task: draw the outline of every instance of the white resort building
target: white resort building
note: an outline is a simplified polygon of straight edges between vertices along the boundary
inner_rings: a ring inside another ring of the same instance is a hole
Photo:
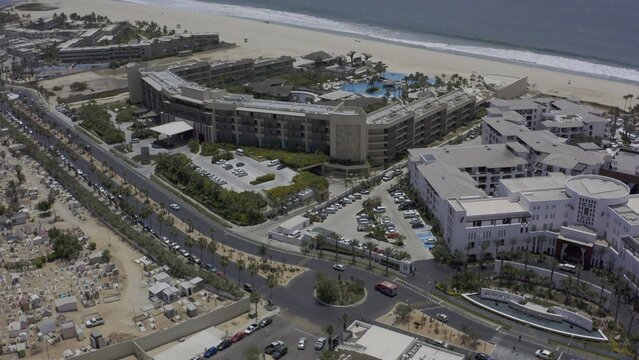
[[[595,266],[620,268],[639,277],[639,195],[630,195],[630,188],[622,181],[599,175],[599,170],[608,166],[612,158],[596,146],[574,146],[547,130],[530,130],[523,115],[511,110],[501,110],[491,107],[489,113],[483,120],[481,145],[459,145],[428,149],[410,149],[408,165],[410,182],[438,223],[443,235],[444,244],[456,255],[473,259],[495,256],[497,252],[528,248],[531,252],[548,254],[559,260],[581,265],[586,269]]]

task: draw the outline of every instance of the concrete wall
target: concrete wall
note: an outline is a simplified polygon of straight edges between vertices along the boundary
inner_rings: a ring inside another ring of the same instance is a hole
[[[140,347],[147,351],[157,347],[176,340],[202,330],[229,320],[249,311],[250,303],[250,299],[247,297],[226,307],[213,311],[192,319],[168,329],[160,331],[148,336],[135,340]]]
[[[247,297],[228,306],[213,311],[192,319],[186,321],[171,328],[160,331],[139,339],[118,343],[99,350],[81,355],[73,358],[77,360],[115,360],[127,357],[133,355],[142,360],[150,360],[154,359],[145,352],[160,346],[190,335],[194,333],[227,321],[249,311],[250,307],[250,299]]]

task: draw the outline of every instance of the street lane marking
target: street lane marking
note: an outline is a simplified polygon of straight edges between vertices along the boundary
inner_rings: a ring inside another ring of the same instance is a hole
[[[308,336],[309,337],[316,339],[318,338],[318,337],[310,333],[298,328],[295,328],[295,330],[296,330],[303,334]]]
[[[438,305],[442,305],[442,301],[433,295],[428,293],[422,289],[404,280],[399,278],[395,278],[393,281],[400,284],[401,285],[407,289],[425,298]]]

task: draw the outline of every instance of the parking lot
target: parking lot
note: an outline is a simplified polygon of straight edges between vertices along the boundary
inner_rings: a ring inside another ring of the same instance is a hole
[[[258,348],[262,352],[271,343],[279,340],[283,341],[287,348],[287,353],[282,359],[316,360],[320,355],[313,347],[318,337],[325,336],[315,329],[309,329],[302,319],[290,317],[284,313],[272,317],[273,321],[270,325],[260,329],[238,341],[228,348],[212,356],[211,359],[222,359],[227,360],[244,359],[248,350],[254,347]],[[213,327],[189,336],[181,342],[175,342],[154,350],[152,354],[156,360],[190,359],[197,355],[202,356],[206,349],[218,344],[226,336],[231,337],[236,333],[245,330],[247,326],[251,324],[251,320],[245,317],[241,317],[242,321],[234,321],[235,325],[231,326],[227,331]],[[297,346],[299,338],[304,336],[307,340],[305,349],[299,350]],[[268,354],[265,359],[273,359]]]
[[[204,157],[199,155],[195,155],[191,157],[194,164],[199,166],[210,174],[218,177],[226,182],[225,187],[238,191],[250,191],[266,189],[290,184],[297,172],[287,167],[280,169],[276,166],[268,166],[268,161],[259,162],[247,156],[241,156],[235,155],[235,158],[227,161],[232,167],[226,170],[223,165],[211,164],[211,157]],[[270,173],[275,174],[274,180],[255,185],[250,184],[255,178]],[[247,174],[243,176],[234,174],[235,169],[243,170]],[[238,163],[244,164],[238,167]]]
[[[407,251],[411,256],[413,261],[431,259],[432,255],[429,250],[425,248],[423,244],[418,238],[415,231],[420,229],[413,229],[410,223],[410,219],[404,219],[404,210],[398,210],[398,204],[396,204],[393,196],[388,193],[388,189],[395,185],[397,180],[390,180],[371,190],[370,195],[363,195],[362,199],[356,200],[350,204],[345,204],[333,214],[328,214],[326,220],[319,226],[333,231],[348,239],[355,239],[362,243],[370,239],[365,237],[366,231],[357,231],[358,224],[356,216],[363,208],[362,203],[367,199],[377,197],[381,200],[381,204],[386,210],[377,214],[378,220],[384,222],[388,225],[394,225],[397,233],[405,236],[403,250]],[[386,242],[374,240],[380,249],[392,245]]]

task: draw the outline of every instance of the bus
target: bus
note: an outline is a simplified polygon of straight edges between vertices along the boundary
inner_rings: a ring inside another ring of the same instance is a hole
[[[383,281],[375,285],[375,290],[379,291],[384,294],[391,297],[397,295],[397,285],[388,281]]]

